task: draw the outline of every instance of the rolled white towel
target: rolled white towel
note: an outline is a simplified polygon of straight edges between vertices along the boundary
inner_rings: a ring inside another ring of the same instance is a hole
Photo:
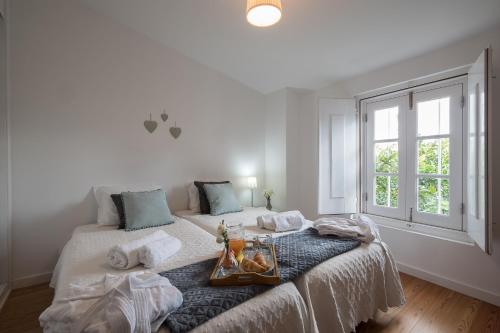
[[[303,215],[298,211],[289,211],[276,214],[268,214],[261,216],[257,217],[257,223],[259,227],[277,232],[283,232],[301,229],[305,223],[305,219]]]
[[[273,216],[277,214],[273,213],[272,214],[268,214],[262,215],[257,217],[257,223],[259,227],[265,229],[274,230],[275,226],[272,219]]]
[[[162,239],[166,239],[169,235],[162,230],[158,230],[148,235],[133,241],[124,244],[118,245],[112,247],[107,254],[107,260],[108,264],[115,268],[120,269],[129,269],[135,266],[139,265],[139,249],[143,246],[154,241]]]
[[[139,250],[139,261],[147,268],[153,268],[157,266],[173,255],[181,248],[182,244],[180,240],[174,237],[167,234],[167,238],[154,241],[143,246]]]

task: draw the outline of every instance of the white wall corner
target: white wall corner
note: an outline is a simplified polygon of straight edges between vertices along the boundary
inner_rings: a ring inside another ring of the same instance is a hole
[[[6,17],[7,13],[6,9],[7,5],[7,0],[0,0],[0,14],[4,17]]]
[[[8,289],[8,286],[6,286],[2,289],[0,286],[0,311],[1,311],[6,302],[11,291],[9,287]]]

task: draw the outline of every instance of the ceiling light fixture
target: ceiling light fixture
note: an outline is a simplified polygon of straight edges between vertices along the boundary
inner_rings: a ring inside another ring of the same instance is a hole
[[[278,22],[281,18],[282,12],[281,0],[247,0],[247,19],[249,23],[255,26],[260,27],[267,27],[273,25]]]

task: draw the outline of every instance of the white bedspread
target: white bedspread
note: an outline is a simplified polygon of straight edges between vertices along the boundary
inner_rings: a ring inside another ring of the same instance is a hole
[[[76,229],[71,240],[65,246],[57,264],[51,283],[55,290],[55,300],[66,297],[70,291],[68,287],[70,283],[91,284],[100,281],[106,273],[119,274],[142,270],[153,272],[159,272],[215,257],[221,248],[215,241],[215,237],[187,221],[179,218],[175,218],[175,223],[166,226],[129,232],[118,230],[114,227],[91,225],[83,226]],[[251,331],[278,332],[307,332],[310,325],[308,313],[303,299],[292,282],[279,286],[229,310],[203,324],[196,328],[193,332],[247,332]],[[131,241],[160,229],[182,241],[182,248],[166,262],[154,269],[146,270],[141,265],[126,271],[113,269],[106,262],[106,254],[111,246]]]
[[[374,317],[377,310],[385,311],[390,307],[403,305],[405,300],[398,273],[392,256],[387,250],[385,244],[373,242],[369,244],[363,244],[353,250],[328,260],[317,266],[298,278],[294,282],[307,304],[311,320],[310,332],[331,332],[346,333],[354,331],[357,324]]]
[[[257,217],[268,214],[278,214],[275,212],[270,211],[263,207],[244,207],[242,212],[224,214],[217,216],[212,216],[208,214],[204,214],[194,213],[190,210],[174,212],[177,216],[185,219],[193,223],[213,235],[217,235],[217,228],[219,223],[223,220],[225,221],[226,225],[236,225],[241,223],[244,227],[247,236],[251,237],[253,235],[275,235],[272,231],[261,228],[257,225]],[[301,230],[307,229],[312,226],[312,221],[307,221]],[[291,232],[281,232],[276,236],[281,236]]]
[[[390,307],[398,306],[404,304],[404,296],[396,266],[391,254],[385,244],[373,242],[368,244],[364,244],[353,250],[330,259],[315,267],[294,281],[296,286],[307,305],[311,326],[307,328],[308,332],[331,332],[346,333],[354,331],[356,325],[373,317],[378,309],[385,311]],[[218,222],[223,219],[230,224],[243,223],[247,232],[255,231],[266,234],[270,232],[257,227],[256,217],[267,211],[263,208],[245,208],[244,212],[227,214],[216,216],[194,214],[189,211],[175,213],[182,216],[211,233],[215,234]],[[281,236],[286,233],[275,233],[271,236]],[[309,222],[304,228],[311,227],[313,223]]]

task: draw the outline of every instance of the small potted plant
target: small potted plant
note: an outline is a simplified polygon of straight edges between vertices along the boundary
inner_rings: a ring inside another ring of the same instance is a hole
[[[230,250],[229,243],[229,239],[227,229],[223,219],[222,222],[218,225],[217,232],[217,237],[216,239],[217,243],[224,243],[225,250],[224,251],[224,257],[222,265],[225,269],[231,269],[237,267],[238,263],[232,250]]]
[[[271,198],[274,193],[275,192],[271,189],[267,189],[263,191],[263,194],[267,201],[266,209],[271,210],[272,210],[271,199]]]

